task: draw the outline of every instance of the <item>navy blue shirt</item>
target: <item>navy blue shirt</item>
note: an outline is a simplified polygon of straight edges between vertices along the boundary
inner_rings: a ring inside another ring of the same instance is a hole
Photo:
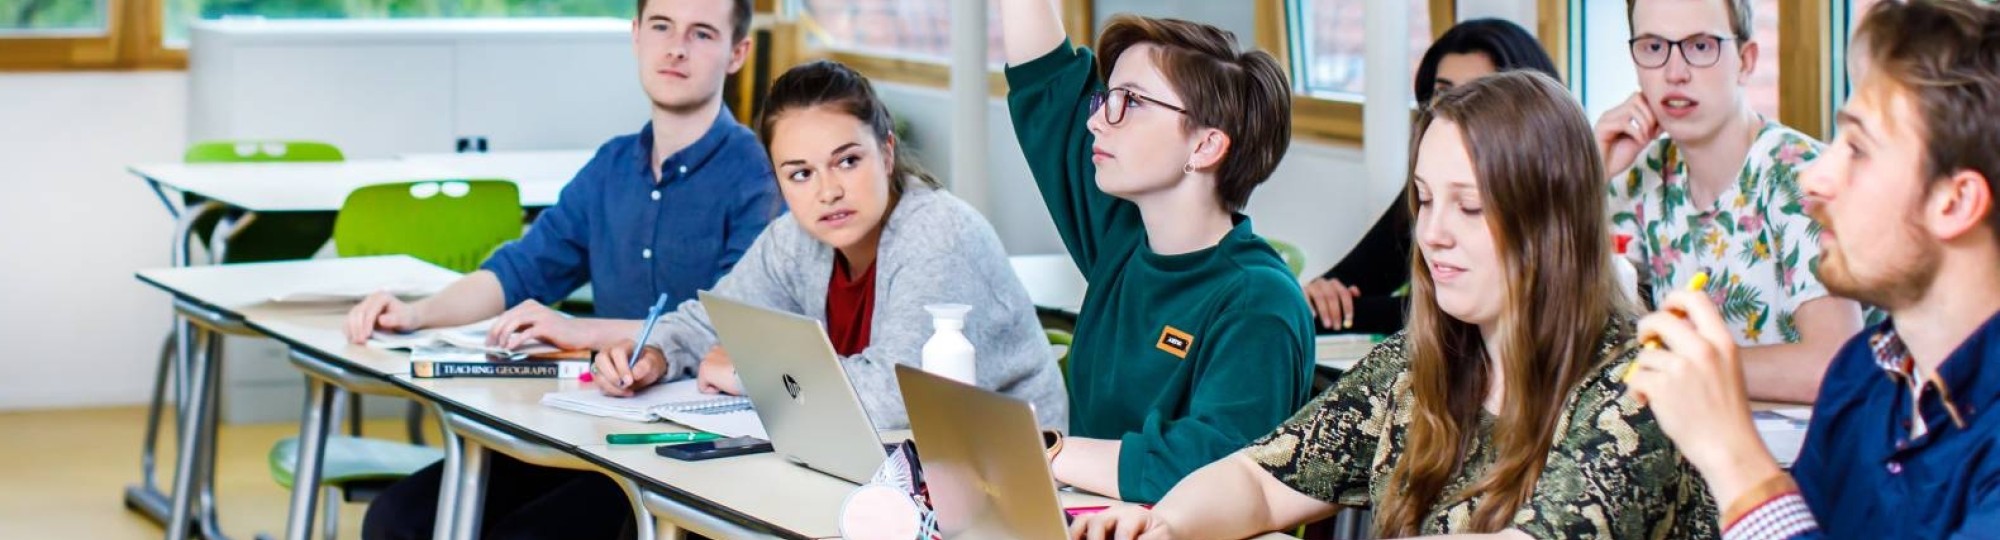
[[[542,212],[524,237],[501,248],[481,266],[498,276],[509,308],[531,298],[549,304],[561,300],[587,282],[592,284],[597,317],[642,319],[659,294],[667,293],[670,307],[693,298],[697,290],[710,287],[731,268],[783,206],[767,155],[752,132],[738,122],[725,106],[702,137],[657,165],[661,175],[657,184],[654,177],[652,123],[637,133],[610,139],[562,190],[556,205]]]
[[[1922,434],[1913,422],[1910,381],[1911,359],[1893,330],[1894,320],[1872,327],[1850,340],[1836,357],[1824,379],[1803,449],[1792,473],[1824,536],[1839,538],[2000,538],[2000,438],[2000,364],[2000,344],[2000,314],[1990,317],[1942,363],[1915,406],[1922,419]]]

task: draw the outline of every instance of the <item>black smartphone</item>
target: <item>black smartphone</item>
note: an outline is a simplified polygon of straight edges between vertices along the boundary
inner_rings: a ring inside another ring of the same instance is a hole
[[[661,456],[686,461],[695,461],[768,452],[772,451],[772,445],[767,441],[753,437],[737,437],[715,440],[656,446],[655,453]]]

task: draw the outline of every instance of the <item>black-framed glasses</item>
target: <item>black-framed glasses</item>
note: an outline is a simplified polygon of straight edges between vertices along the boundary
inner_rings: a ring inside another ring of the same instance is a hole
[[[1735,39],[1733,38],[1708,34],[1697,34],[1678,40],[1670,40],[1656,36],[1642,36],[1628,41],[1632,58],[1639,67],[1649,69],[1662,67],[1668,62],[1674,50],[1678,49],[1686,62],[1693,67],[1709,67],[1715,65],[1720,59],[1724,43]]]
[[[1160,100],[1137,93],[1125,88],[1114,88],[1095,92],[1090,97],[1090,107],[1093,112],[1102,110],[1107,124],[1114,125],[1120,124],[1129,110],[1140,107],[1140,103],[1156,105],[1179,114],[1187,114],[1186,109]]]

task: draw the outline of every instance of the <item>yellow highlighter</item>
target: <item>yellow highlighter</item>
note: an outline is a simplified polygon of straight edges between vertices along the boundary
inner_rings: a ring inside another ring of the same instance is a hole
[[[1703,291],[1709,279],[1707,272],[1696,273],[1687,285],[1686,290],[1692,292]],[[1663,346],[1656,336],[1647,338],[1641,345],[1646,349],[1658,349]],[[1629,379],[1637,370],[1640,363],[1635,359],[1621,376],[1621,382]]]

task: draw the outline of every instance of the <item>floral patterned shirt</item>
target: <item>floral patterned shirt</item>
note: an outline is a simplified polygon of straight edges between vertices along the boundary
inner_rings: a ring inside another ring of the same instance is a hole
[[[1829,294],[1813,272],[1819,261],[1818,225],[1804,213],[1798,175],[1821,152],[1822,144],[1797,131],[1767,120],[1755,139],[1737,182],[1719,195],[1713,208],[1698,208],[1689,194],[1687,166],[1673,140],[1664,137],[1648,146],[1622,181],[1610,181],[1610,207],[1615,233],[1630,235],[1636,240],[1626,253],[1652,285],[1653,306],[1701,272],[1709,272],[1708,293],[1719,307],[1738,344],[1748,346],[1799,342],[1800,336],[1792,316],[1803,303]]]
[[[1630,324],[1609,328],[1599,343],[1597,364],[1577,388],[1571,389],[1538,482],[1514,515],[1511,527],[1537,538],[1650,538],[1703,539],[1719,537],[1715,506],[1699,474],[1678,452],[1648,411],[1626,395],[1618,377],[1635,356],[1629,346]],[[1414,405],[1406,333],[1399,333],[1380,344],[1334,385],[1270,434],[1254,442],[1245,452],[1268,472],[1293,489],[1324,502],[1348,506],[1369,506],[1385,497],[1393,470],[1403,454]],[[1482,414],[1463,463],[1419,528],[1424,535],[1470,532],[1471,517],[1481,501],[1453,497],[1479,480],[1494,463],[1494,415]]]

